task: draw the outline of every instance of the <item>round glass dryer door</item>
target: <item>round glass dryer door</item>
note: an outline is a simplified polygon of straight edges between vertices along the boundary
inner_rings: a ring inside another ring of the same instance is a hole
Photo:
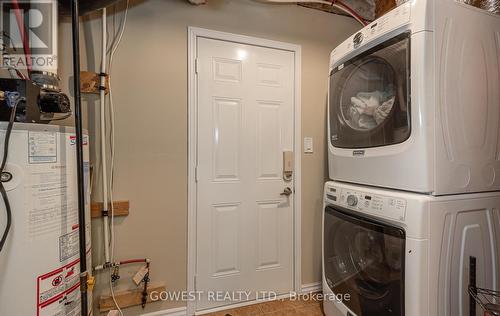
[[[330,78],[329,109],[330,123],[330,140],[333,146],[343,148],[366,148],[390,145],[400,143],[406,140],[410,135],[409,72],[410,52],[409,48],[410,42],[409,35],[405,33],[353,58],[333,69]]]

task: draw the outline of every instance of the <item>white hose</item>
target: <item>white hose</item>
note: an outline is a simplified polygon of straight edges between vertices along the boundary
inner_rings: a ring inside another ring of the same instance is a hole
[[[112,90],[112,75],[111,75],[114,56],[122,40],[127,21],[129,6],[129,0],[127,0],[123,19],[119,33],[111,48],[109,62],[109,93],[110,115],[110,151],[111,155],[110,168],[110,178],[109,182],[111,207],[111,259],[114,263],[115,237],[114,216],[113,193],[114,174],[115,142],[115,115]],[[115,305],[120,315],[123,316],[123,313],[116,300],[111,277],[110,280],[110,288],[112,297]]]
[[[106,95],[106,90],[102,89],[99,91],[100,95],[101,113],[100,111],[101,131],[101,157],[102,163],[103,209],[104,213],[108,211],[108,186],[107,167],[106,152],[107,148],[106,143],[106,111],[105,107]],[[107,57],[107,9],[103,7],[102,12],[102,51],[100,71],[101,71],[100,82],[100,87],[105,87],[106,81],[106,77],[103,75],[106,73]],[[110,237],[109,216],[103,216],[104,236],[104,242],[105,262],[107,263],[111,262],[110,253]],[[120,315],[123,315],[122,311],[117,303],[113,287],[113,282],[111,276],[112,272],[110,269],[109,282],[111,295],[114,303]],[[113,224],[113,212],[111,212],[111,221]]]
[[[110,191],[111,209],[112,218],[111,219],[111,257],[114,262],[115,231],[114,228],[114,217],[113,194],[114,172],[115,148],[115,115],[113,99],[112,84],[112,80],[111,75],[114,56],[122,40],[126,25],[129,7],[129,0],[126,0],[126,8],[124,13],[124,17],[122,23],[117,39],[115,43],[111,49],[109,61],[109,92],[110,114],[110,146],[111,150],[110,169],[110,174],[111,174],[109,182]]]

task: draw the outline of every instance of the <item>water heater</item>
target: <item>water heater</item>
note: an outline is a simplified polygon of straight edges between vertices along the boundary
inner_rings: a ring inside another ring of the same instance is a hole
[[[74,128],[47,125],[16,123],[12,132],[6,168],[7,177],[3,177],[4,183],[12,210],[12,226],[5,245],[0,255],[0,315],[72,316],[80,315],[79,240],[76,143]],[[86,227],[86,237],[87,265],[91,267],[90,224],[90,189],[88,137],[85,132],[84,141],[84,151]],[[4,204],[0,199],[0,235],[4,230],[6,223],[6,212]],[[7,122],[0,122],[0,140],[4,140]],[[2,156],[3,144],[0,149],[0,156]],[[88,301],[92,301],[90,295]]]

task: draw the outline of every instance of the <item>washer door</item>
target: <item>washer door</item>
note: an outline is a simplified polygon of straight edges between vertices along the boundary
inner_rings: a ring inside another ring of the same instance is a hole
[[[403,229],[359,217],[339,208],[327,207],[325,211],[324,246],[324,265],[325,279],[335,295],[342,295],[345,299],[342,303],[359,316],[404,316],[404,282],[405,250],[405,233]],[[349,299],[344,295],[349,293]]]
[[[330,76],[329,108],[330,124],[330,140],[333,146],[343,148],[364,148],[390,145],[404,142],[410,135],[409,85],[410,59],[410,41],[409,34],[405,33],[369,50],[334,68]]]

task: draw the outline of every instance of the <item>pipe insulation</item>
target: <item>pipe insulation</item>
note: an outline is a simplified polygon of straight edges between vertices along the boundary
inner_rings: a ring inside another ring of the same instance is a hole
[[[492,13],[500,15],[500,1],[496,0],[457,0],[460,2],[477,7],[478,8],[485,10]]]
[[[373,2],[372,0],[358,1],[351,1],[355,6],[347,4],[350,0],[338,1],[314,0],[304,0],[300,1],[294,0],[257,0],[258,2],[280,4],[318,4],[327,5],[335,8],[349,15],[355,19],[364,26],[367,25],[366,20],[373,20],[375,17],[375,4],[372,5],[368,2]],[[366,13],[366,3],[370,8],[370,12]],[[365,3],[363,7],[358,6],[360,2]],[[352,8],[356,7],[356,9]],[[358,12],[362,12],[361,14]]]
[[[79,14],[84,15],[93,11],[94,11],[113,5],[120,0],[86,0],[81,2],[79,5]],[[71,0],[58,0],[60,9],[62,15],[71,15]]]

